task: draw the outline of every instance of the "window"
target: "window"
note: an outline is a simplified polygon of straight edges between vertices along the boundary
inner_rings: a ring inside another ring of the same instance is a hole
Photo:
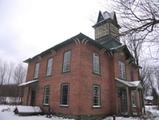
[[[36,63],[35,65],[34,74],[34,78],[38,78],[39,72],[40,63]]]
[[[71,59],[71,51],[68,51],[64,53],[63,67],[63,72],[66,72],[70,71]]]
[[[101,98],[100,93],[100,86],[98,85],[93,85],[93,107],[100,107],[101,103],[100,105],[100,98],[101,100],[100,96]]]
[[[66,106],[68,105],[68,97],[69,89],[69,85],[67,84],[62,84],[61,89],[61,97],[60,104]]]
[[[49,103],[49,96],[50,90],[48,85],[44,87],[44,105],[48,105]]]
[[[131,91],[131,99],[132,107],[136,107],[136,102],[135,91]]]
[[[126,78],[126,74],[125,65],[123,62],[119,61],[119,76],[121,79],[125,79]]]
[[[52,73],[52,68],[53,62],[53,58],[49,58],[51,59],[48,59],[47,67],[46,76],[50,76]]]
[[[93,73],[100,74],[100,66],[99,59],[99,55],[98,55],[95,53],[93,53]]]

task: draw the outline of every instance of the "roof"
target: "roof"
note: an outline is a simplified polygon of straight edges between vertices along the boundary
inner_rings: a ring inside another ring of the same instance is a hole
[[[116,27],[120,28],[120,27],[117,21],[116,14],[117,13],[113,12],[110,13],[106,11],[102,13],[103,12],[99,11],[98,18],[96,24],[92,27],[95,27],[107,22],[109,22],[113,23]]]
[[[39,81],[37,80],[29,80],[29,81],[19,84],[19,86],[24,86],[34,83]]]
[[[142,88],[141,83],[140,81],[128,81],[117,78],[115,78],[116,80],[117,81],[122,84],[128,87],[133,88]]]
[[[107,49],[101,45],[101,44],[89,37],[83,34],[84,33],[80,33],[76,35],[75,36],[70,38],[71,39],[68,39],[65,41],[61,43],[56,45],[57,46],[52,47],[37,55],[31,58],[26,59],[24,62],[28,63],[29,62],[35,58],[39,56],[42,56],[50,52],[51,54],[52,51],[56,51],[57,49],[61,48],[66,45],[70,43],[74,42],[75,39],[79,39],[77,40],[81,41],[85,39],[87,40],[87,42],[95,46],[100,49],[104,49],[102,48]],[[109,52],[109,50],[106,51]]]
[[[122,45],[119,40],[118,38],[117,40],[117,38],[110,35],[106,35],[108,36],[105,36],[99,39],[97,39],[97,43],[98,42],[106,48],[109,49],[119,46],[121,46]]]

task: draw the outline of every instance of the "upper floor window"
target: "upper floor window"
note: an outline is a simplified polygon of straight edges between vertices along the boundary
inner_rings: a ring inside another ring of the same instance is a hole
[[[32,77],[37,78],[38,78],[39,72],[40,63],[36,63],[35,65],[34,72],[34,76]]]
[[[100,66],[99,55],[95,53],[93,53],[93,73],[100,74]]]
[[[62,84],[61,87],[61,95],[60,104],[62,105],[66,105],[64,106],[68,105],[68,99],[69,89],[69,85],[67,84]]]
[[[71,51],[70,50],[64,53],[63,67],[63,72],[67,72],[70,71],[71,65]]]
[[[48,85],[44,87],[44,99],[43,103],[44,105],[48,105],[49,103],[49,101],[50,89]]]
[[[50,76],[52,73],[52,68],[53,62],[53,58],[49,58],[51,59],[48,59],[47,66],[46,76]]]
[[[126,74],[125,63],[120,61],[119,62],[119,77],[122,79],[126,79]]]
[[[100,86],[98,85],[93,85],[93,107],[100,107],[101,103],[100,104],[101,99],[100,92]]]

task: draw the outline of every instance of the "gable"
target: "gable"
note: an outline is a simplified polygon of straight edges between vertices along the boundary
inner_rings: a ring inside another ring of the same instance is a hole
[[[124,53],[124,54],[126,58],[127,60],[128,58],[131,62],[134,61],[134,57],[133,56],[130,52],[126,45],[122,45],[112,48],[111,49],[112,52],[115,53]]]
[[[104,20],[104,18],[100,10],[99,12],[97,22],[97,23]]]

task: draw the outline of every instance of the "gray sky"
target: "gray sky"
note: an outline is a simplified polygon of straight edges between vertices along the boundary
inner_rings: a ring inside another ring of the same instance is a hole
[[[92,27],[96,21],[99,10],[106,11],[104,10],[112,11],[110,5],[110,0],[0,0],[0,58],[11,61],[16,62],[20,62],[41,52],[67,39],[81,32],[93,38],[94,38],[94,31]]]

